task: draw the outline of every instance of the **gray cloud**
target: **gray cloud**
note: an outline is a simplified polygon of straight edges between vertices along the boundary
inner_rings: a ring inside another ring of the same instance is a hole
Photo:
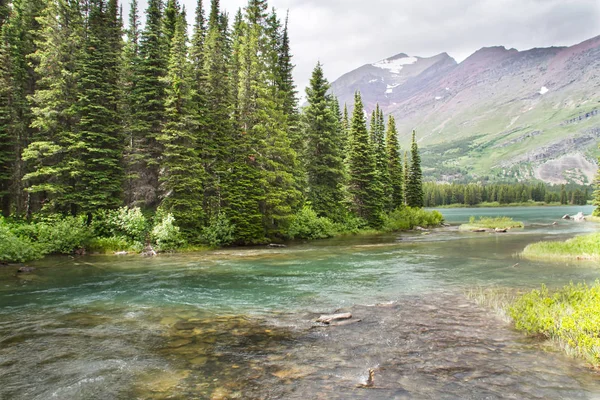
[[[521,50],[537,47],[572,45],[600,34],[600,0],[357,0],[272,0],[268,3],[277,9],[283,18],[286,9],[290,9],[290,32],[294,56],[296,81],[299,90],[302,94],[317,60],[322,62],[329,80],[333,81],[343,74],[362,65],[380,60],[402,52],[417,56],[431,56],[445,51],[460,61],[481,47],[500,45]],[[221,7],[233,15],[237,9],[246,5],[248,0],[221,0]],[[181,0],[191,16],[195,6],[195,0]],[[207,8],[210,1],[204,0]]]

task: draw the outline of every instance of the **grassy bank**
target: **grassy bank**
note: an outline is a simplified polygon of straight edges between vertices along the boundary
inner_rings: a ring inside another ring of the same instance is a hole
[[[491,208],[514,207],[539,207],[544,206],[551,207],[555,207],[566,206],[558,202],[547,203],[545,202],[539,202],[530,201],[526,202],[505,203],[493,202],[484,202],[473,205],[468,205],[460,203],[447,205],[437,206],[431,208],[445,209],[460,208]]]
[[[534,243],[527,246],[521,254],[524,257],[530,259],[555,260],[557,259],[562,260],[568,259],[579,260],[600,260],[600,233],[594,233],[592,234],[584,235],[573,238],[566,241],[547,241]]]
[[[181,232],[172,215],[159,213],[151,215],[144,215],[139,208],[129,209],[125,207],[117,210],[106,211],[96,214],[90,223],[83,217],[75,217],[55,215],[39,216],[30,221],[0,219],[0,263],[23,263],[42,258],[47,255],[74,254],[112,254],[116,252],[140,253],[148,243],[158,252],[197,252],[232,245],[234,226],[226,222],[219,221],[206,228],[198,238],[188,238]],[[423,227],[439,226],[444,220],[440,212],[406,207],[400,208],[388,214],[381,216],[381,225],[376,229],[370,226],[361,218],[350,216],[342,222],[334,222],[325,217],[319,217],[309,205],[301,209],[291,220],[285,236],[272,239],[282,241],[298,239],[309,240],[351,235],[372,235],[413,229],[418,226]],[[265,238],[264,244],[269,243],[269,239]]]
[[[600,367],[600,282],[596,281],[592,286],[571,284],[561,289],[551,291],[544,285],[540,289],[524,293],[510,288],[475,288],[466,292],[466,296],[483,306],[491,309],[502,318],[513,323],[515,328],[529,335],[542,337],[551,340],[555,346],[573,357],[578,357],[585,360],[595,367]]]
[[[600,282],[596,281],[592,286],[570,284],[562,289],[551,292],[544,286],[539,290],[535,290],[520,297],[508,309],[517,329],[533,335],[540,335],[553,340],[564,350],[569,354],[583,358],[595,367],[600,367]]]
[[[475,217],[471,217],[468,224],[464,224],[459,227],[459,230],[464,231],[470,231],[482,229],[502,229],[523,228],[524,224],[519,221],[515,221],[511,218],[507,217],[481,217],[477,220]]]

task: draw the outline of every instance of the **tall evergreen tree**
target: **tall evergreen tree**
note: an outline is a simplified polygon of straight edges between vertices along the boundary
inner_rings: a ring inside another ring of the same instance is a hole
[[[164,10],[163,31],[164,29],[164,41],[165,49],[168,53],[176,32],[176,26],[180,18],[181,8],[177,0],[167,0]]]
[[[124,149],[124,140],[118,110],[120,102],[119,95],[120,60],[122,45],[122,29],[119,18],[117,0],[90,0],[89,5],[89,14],[87,22],[87,32],[79,82],[79,90],[76,108],[80,117],[76,129],[76,139],[73,145],[78,151],[78,162],[73,172],[77,177],[73,197],[80,212],[91,214],[98,209],[115,208],[122,204],[122,192],[124,173],[121,163]]]
[[[76,129],[79,122],[79,115],[76,108],[80,90],[79,81],[83,61],[84,25],[79,2],[75,0],[54,0],[49,2],[47,8],[39,19],[42,33],[33,57],[39,64],[37,70],[39,77],[36,90],[31,99],[33,116],[32,127],[38,129],[32,143],[23,151],[22,158],[28,165],[29,172],[23,178],[27,185],[27,190],[38,195],[46,208],[64,213],[73,211],[75,200],[75,182],[79,179],[78,158],[80,152],[77,145]]]
[[[228,39],[221,25],[220,9],[219,0],[212,0],[204,48],[204,67],[202,73],[205,84],[198,89],[205,99],[205,108],[202,125],[204,132],[201,148],[201,156],[207,176],[204,189],[204,205],[206,217],[210,219],[216,217],[221,211],[226,190],[229,184],[228,180],[228,166],[230,158],[235,150],[232,144],[231,101],[231,92],[229,72],[229,56],[226,43]]]
[[[379,183],[384,190],[390,186],[390,181],[388,169],[388,158],[386,152],[385,129],[385,122],[383,113],[378,104],[372,114],[371,125],[371,142],[375,156]]]
[[[364,111],[361,97],[359,91],[355,95],[355,103],[351,125],[351,137],[348,155],[349,177],[349,182],[348,191],[351,197],[352,206],[356,214],[367,221],[371,227],[380,227],[382,223],[382,202],[383,194],[378,179],[377,167],[374,153],[371,145],[364,115]]]
[[[25,194],[22,178],[26,172],[24,163],[20,156],[23,150],[27,147],[35,133],[35,129],[31,127],[32,115],[29,97],[34,93],[37,77],[35,70],[37,64],[37,60],[30,60],[31,55],[35,53],[39,35],[40,26],[37,19],[42,13],[46,5],[46,1],[40,0],[14,0],[9,9],[10,16],[2,26],[0,85],[0,194],[3,212],[14,210],[17,214],[30,213],[32,209],[32,197]]]
[[[204,175],[198,152],[197,133],[197,119],[193,102],[193,94],[191,88],[191,69],[187,57],[187,37],[185,15],[181,14],[178,19],[172,41],[166,80],[166,122],[164,131],[158,138],[165,150],[161,166],[163,172],[160,178],[162,184],[161,188],[164,196],[161,206],[173,214],[178,224],[191,240],[198,237],[203,223],[203,209],[202,205]]]
[[[343,209],[345,176],[342,154],[342,133],[334,101],[328,93],[330,86],[323,73],[322,67],[319,62],[313,71],[310,85],[306,90],[308,106],[304,109],[305,127],[306,153],[305,164],[308,180],[308,198],[317,214],[341,221],[345,215]]]
[[[135,83],[131,93],[132,121],[130,128],[132,139],[132,148],[129,167],[130,185],[130,192],[127,197],[130,203],[156,207],[159,202],[159,184],[160,162],[163,150],[156,138],[161,134],[165,118],[165,87],[164,80],[166,69],[165,38],[162,25],[162,8],[160,0],[149,0],[146,15],[146,24],[142,32],[139,47],[139,63],[133,72],[133,79]]]
[[[424,198],[422,182],[422,173],[420,156],[416,139],[416,132],[413,130],[411,148],[411,161],[409,169],[408,178],[406,185],[406,202],[408,206],[419,208],[423,207],[424,203]]]
[[[390,211],[402,206],[404,203],[404,195],[403,191],[404,183],[404,174],[400,152],[400,146],[398,140],[395,120],[393,116],[389,116],[386,134],[387,170],[389,174],[389,185],[384,187],[385,193],[385,197],[388,201],[387,210]]]

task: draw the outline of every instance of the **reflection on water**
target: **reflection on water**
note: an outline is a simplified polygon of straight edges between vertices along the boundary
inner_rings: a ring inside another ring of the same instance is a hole
[[[537,341],[523,337],[495,315],[469,302],[462,293],[473,286],[496,286],[525,289],[544,282],[553,285],[598,278],[598,269],[593,263],[546,263],[521,260],[514,256],[528,243],[547,238],[563,238],[596,229],[596,225],[560,221],[558,227],[550,224],[566,213],[574,214],[580,209],[534,209],[492,210],[500,215],[512,212],[529,226],[525,230],[504,235],[459,233],[451,229],[424,235],[417,233],[372,237],[345,238],[294,245],[286,249],[230,249],[211,253],[162,256],[155,259],[98,257],[48,259],[38,263],[33,274],[17,276],[15,267],[0,268],[0,399],[22,399],[241,398],[245,399],[290,398],[357,399],[428,398],[597,398],[600,392],[597,374]],[[320,313],[330,313],[338,309],[350,311],[361,323],[337,327],[313,327],[313,322]],[[447,219],[452,222],[466,221],[470,215],[486,215],[479,210],[447,210]],[[366,378],[369,368],[375,368],[375,386],[370,389],[355,388]]]

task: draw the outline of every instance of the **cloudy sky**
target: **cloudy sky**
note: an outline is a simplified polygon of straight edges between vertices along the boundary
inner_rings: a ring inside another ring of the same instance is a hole
[[[445,52],[460,62],[481,47],[500,45],[521,50],[537,47],[572,45],[600,34],[600,0],[270,0],[270,6],[275,7],[283,18],[286,10],[290,10],[290,32],[296,70],[296,82],[299,90],[302,94],[317,61],[322,61],[328,80],[333,81],[343,74],[367,63],[375,62],[402,52],[415,56],[429,56]],[[239,7],[244,7],[248,0],[221,0],[221,7],[232,16]],[[195,8],[195,0],[180,0],[186,7],[190,16]],[[209,7],[209,0],[204,0],[205,6]]]

